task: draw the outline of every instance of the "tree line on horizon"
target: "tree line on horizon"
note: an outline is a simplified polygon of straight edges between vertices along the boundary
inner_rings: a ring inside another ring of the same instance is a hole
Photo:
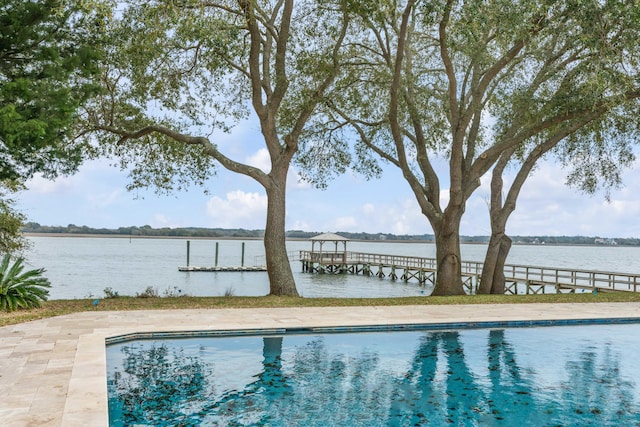
[[[70,224],[66,226],[53,226],[41,225],[35,222],[27,222],[22,228],[22,233],[70,234],[140,236],[176,237],[219,238],[264,238],[264,230],[258,229],[227,228],[179,227],[174,228],[166,227],[154,228],[148,225],[138,227],[138,226],[119,227],[115,229],[103,228],[95,228]],[[636,246],[640,245],[640,238],[617,238],[613,239],[588,236],[511,236],[516,244],[584,245],[609,245]],[[410,235],[405,234],[356,232],[338,231],[337,234],[351,240],[370,241],[399,241],[434,242],[434,235],[430,234]],[[286,237],[290,239],[308,239],[323,233],[298,230],[287,230]],[[460,236],[461,243],[473,243],[488,244],[491,236]]]
[[[551,158],[565,166],[567,183],[584,193],[605,192],[621,185],[621,172],[635,160],[634,152],[640,131],[640,3],[623,1],[451,0],[374,1],[370,0],[211,0],[150,0],[136,2],[49,0],[13,1],[0,11],[0,164],[0,216],[14,219],[2,230],[6,253],[26,218],[16,211],[10,196],[38,173],[49,179],[75,172],[84,159],[106,158],[130,174],[128,189],[153,188],[161,193],[178,192],[193,185],[205,187],[219,166],[253,180],[265,190],[268,202],[263,235],[271,294],[298,296],[286,249],[285,217],[288,173],[294,165],[305,181],[323,189],[336,176],[351,170],[368,178],[382,178],[384,166],[399,169],[433,231],[438,271],[433,295],[464,295],[461,275],[460,228],[467,202],[485,179],[489,179],[490,234],[478,293],[504,293],[504,267],[513,239],[505,230],[524,184],[541,159]],[[247,157],[218,143],[219,136],[252,117],[257,121],[271,168],[267,172],[247,162]],[[435,159],[447,160],[441,171]]]

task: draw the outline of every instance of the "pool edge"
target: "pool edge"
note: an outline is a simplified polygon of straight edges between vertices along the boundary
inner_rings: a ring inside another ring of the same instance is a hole
[[[385,332],[400,331],[421,331],[459,329],[485,329],[508,328],[539,327],[582,325],[627,324],[640,323],[640,317],[620,317],[616,318],[549,319],[527,320],[481,321],[422,323],[376,324],[349,326],[314,326],[278,328],[226,329],[167,331],[134,332],[120,335],[105,337],[106,346],[132,341],[142,340],[193,338],[208,338],[238,336],[262,336],[296,334],[331,333]]]

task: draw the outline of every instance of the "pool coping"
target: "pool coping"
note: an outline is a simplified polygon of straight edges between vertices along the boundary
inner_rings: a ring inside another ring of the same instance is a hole
[[[640,323],[640,317],[618,317],[616,318],[600,318],[537,320],[495,321],[469,322],[421,323],[409,324],[387,324],[383,325],[377,324],[354,326],[308,327],[278,328],[236,329],[221,330],[167,331],[136,332],[120,335],[105,337],[105,346],[115,345],[132,341],[172,339],[237,337],[244,336],[274,336],[298,334],[322,334],[380,332],[422,331],[432,331],[478,329],[492,329],[538,327],[589,325],[611,325]]]
[[[106,343],[125,336],[182,335],[186,332],[216,334],[245,332],[257,333],[262,330],[307,332],[338,331],[345,332],[383,327],[392,330],[424,328],[438,329],[468,327],[500,328],[517,326],[544,326],[564,324],[601,324],[640,321],[640,303],[629,303],[541,304],[380,306],[250,309],[200,309],[117,312],[100,311],[79,313],[0,328],[0,395],[6,396],[0,408],[0,416],[11,419],[14,426],[108,426],[106,371]]]

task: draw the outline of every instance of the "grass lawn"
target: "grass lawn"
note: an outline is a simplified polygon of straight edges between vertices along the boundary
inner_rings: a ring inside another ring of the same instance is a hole
[[[44,302],[41,308],[28,310],[19,310],[12,312],[0,312],[0,327],[45,318],[86,311],[149,310],[184,309],[253,308],[302,307],[376,306],[409,305],[498,304],[541,303],[586,303],[609,302],[640,302],[640,293],[624,292],[601,292],[596,295],[591,293],[528,295],[485,295],[438,297],[368,298],[311,298],[262,296],[264,297],[192,297],[188,296],[143,298],[137,297],[121,297],[100,299],[97,306],[93,305],[94,299],[53,300]]]

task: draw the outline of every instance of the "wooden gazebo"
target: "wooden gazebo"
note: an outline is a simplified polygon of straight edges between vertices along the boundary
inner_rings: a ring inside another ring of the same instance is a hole
[[[326,269],[330,271],[337,270],[343,270],[347,261],[347,242],[349,239],[334,233],[324,233],[311,238],[312,248],[310,252],[305,251],[301,251],[301,260],[303,263],[303,271],[313,271],[317,270],[322,271]]]

